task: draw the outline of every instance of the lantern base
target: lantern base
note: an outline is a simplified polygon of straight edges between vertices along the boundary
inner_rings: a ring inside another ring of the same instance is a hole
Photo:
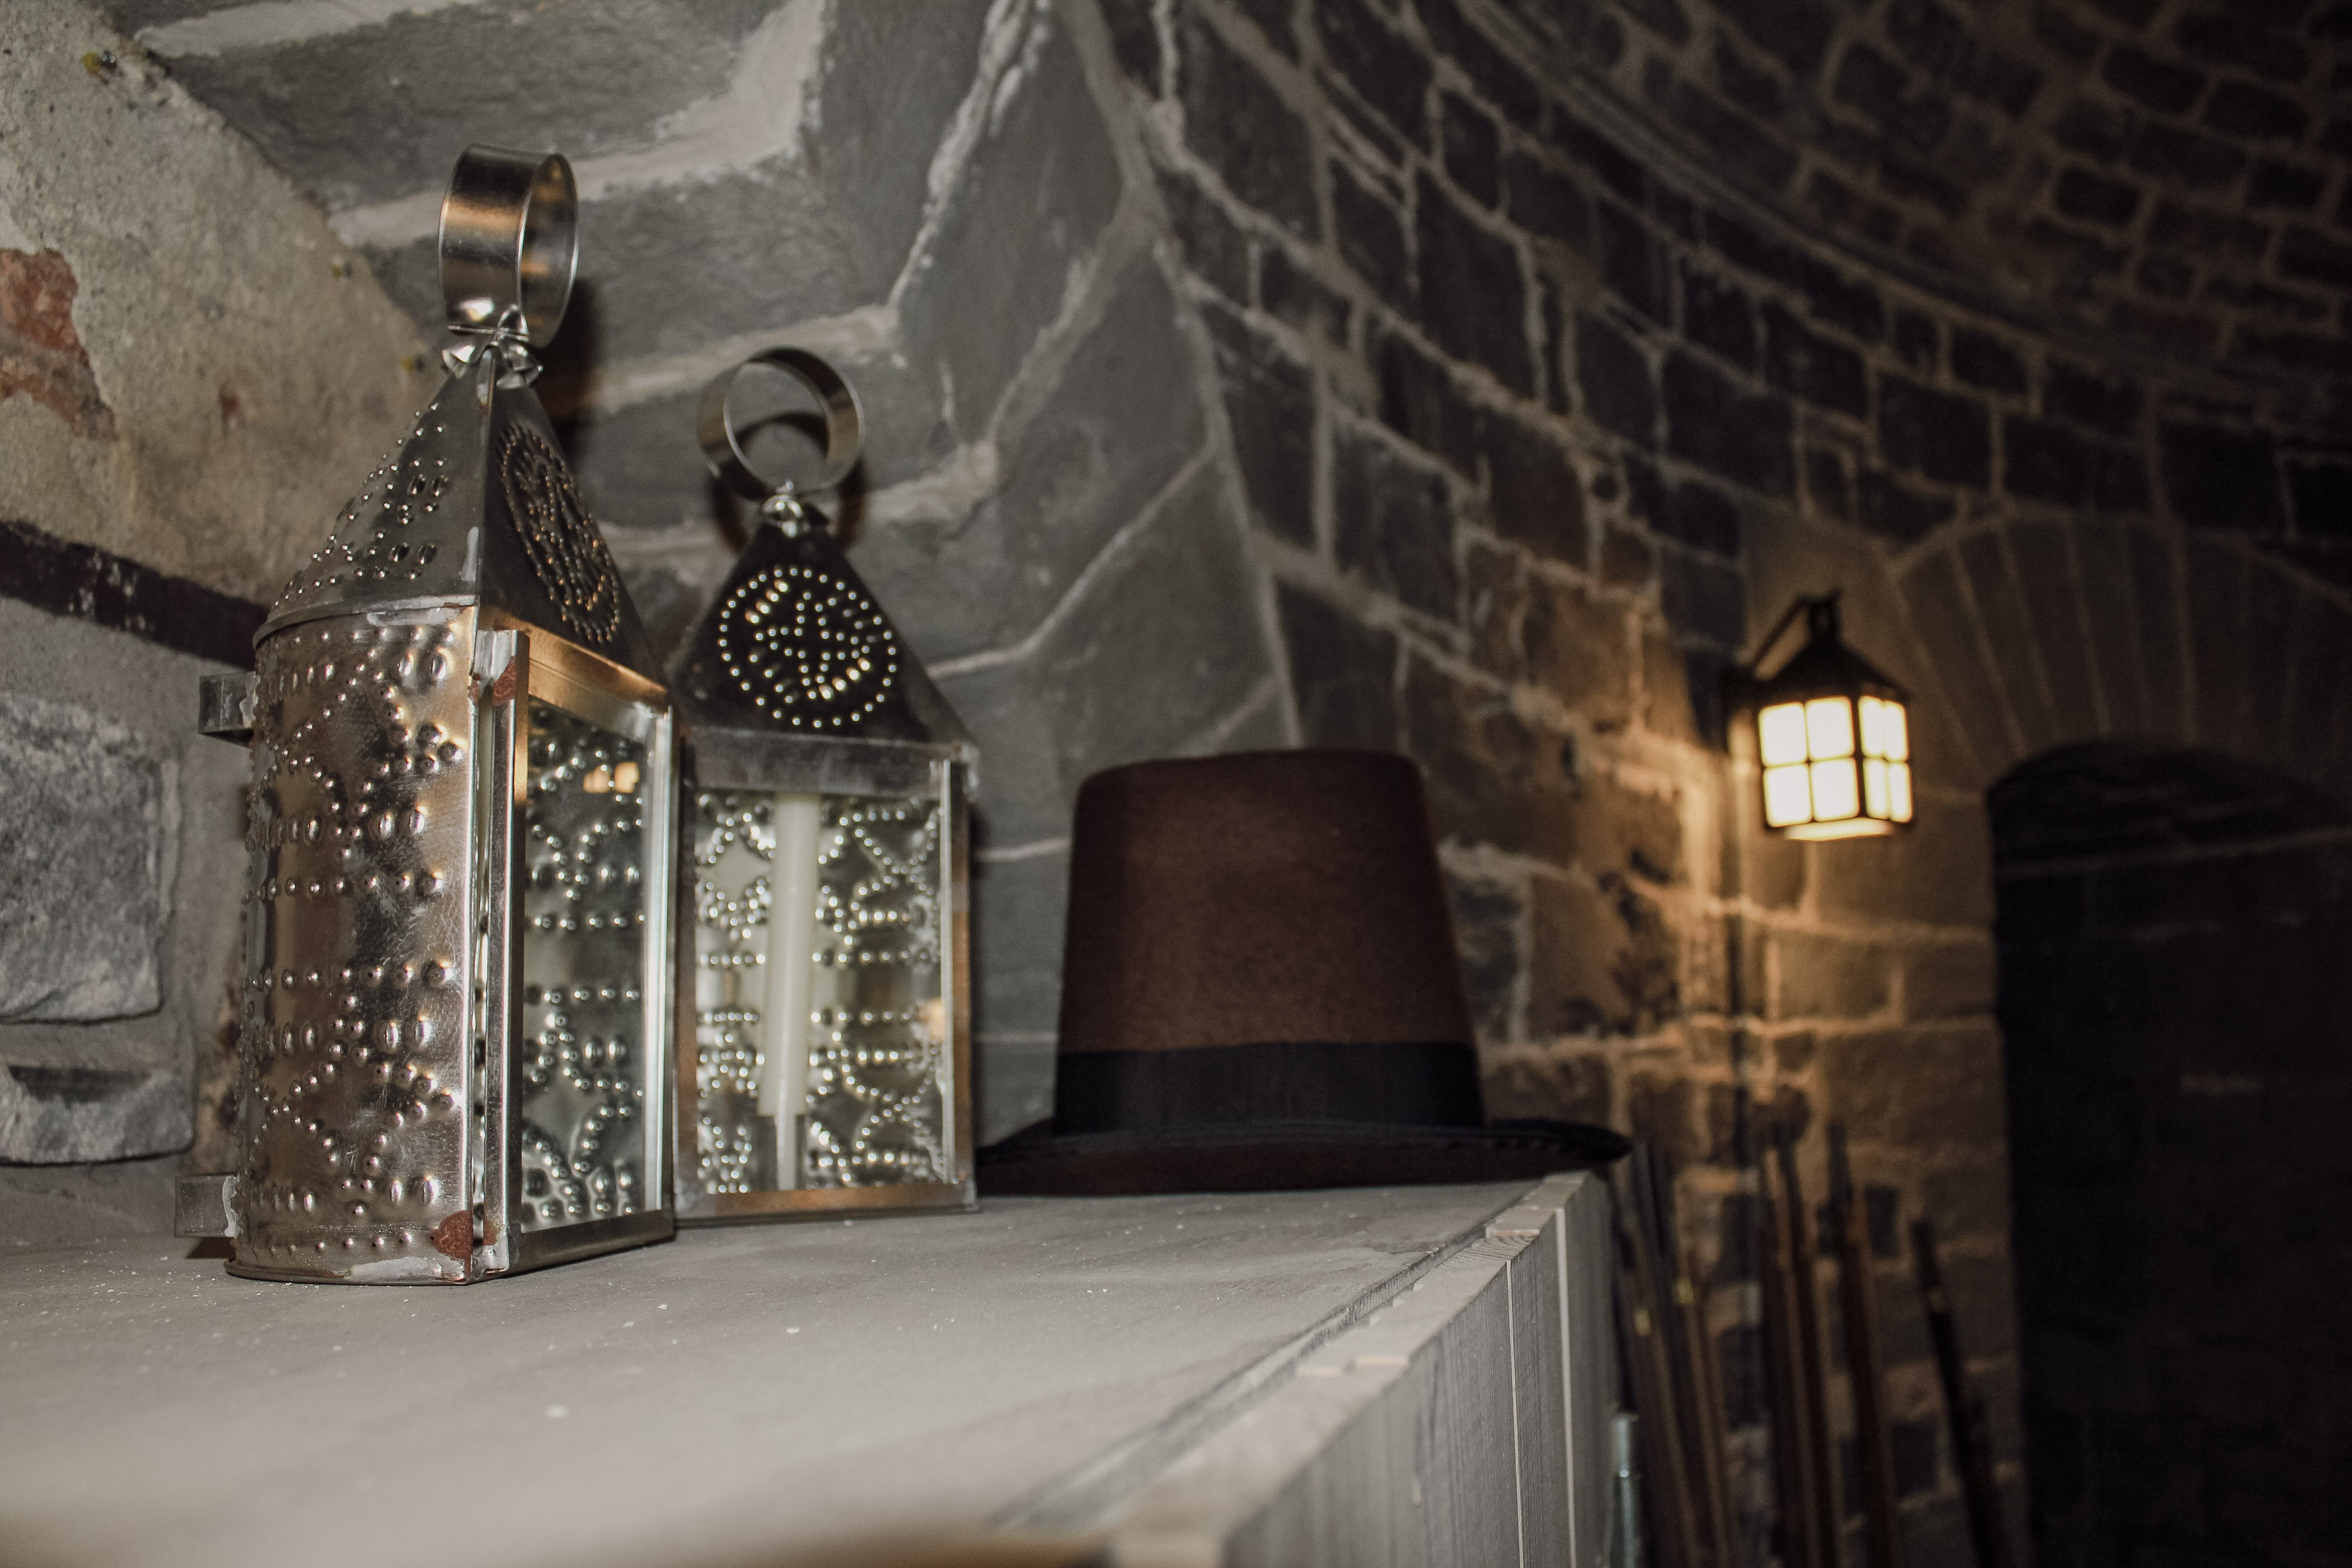
[[[1774,830],[1791,840],[1823,841],[1853,837],[1891,836],[1900,831],[1905,825],[1871,817],[1860,817],[1836,821],[1801,824]]]
[[[680,1228],[766,1221],[824,1220],[898,1215],[974,1212],[980,1207],[974,1184],[969,1179],[961,1182],[890,1184],[864,1187],[814,1188],[702,1194],[680,1201],[677,1218]]]

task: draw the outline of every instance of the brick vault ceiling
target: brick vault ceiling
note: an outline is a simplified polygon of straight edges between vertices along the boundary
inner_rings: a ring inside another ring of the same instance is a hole
[[[2106,334],[2166,360],[2260,376],[2352,374],[2352,5],[2302,0],[1993,0],[1969,6],[1909,0],[1839,6],[1815,0],[1626,0],[1603,7],[1505,0],[1532,20],[1542,16],[1580,63],[1675,141],[1741,185],[1866,249],[1891,255],[1935,278]]]
[[[2111,356],[2210,371],[2221,380],[2322,380],[2352,410],[2352,3],[2315,0],[1982,0],[1971,5],[1922,0],[1469,0],[1507,14],[1549,45],[1548,74],[1581,79],[1664,154],[1841,240],[1871,259],[2106,346]],[[336,48],[173,56],[173,26],[225,10],[199,0],[112,0],[112,18],[156,45],[188,86],[283,162],[327,204],[376,183],[388,146],[420,132],[415,122],[359,127],[320,110],[339,96],[315,72],[342,71],[358,100],[424,103],[436,64],[427,27],[366,28]],[[695,66],[694,35],[669,28],[641,80],[513,80],[513,90],[547,99],[552,119],[574,119],[563,99],[663,94]],[[648,26],[665,6],[614,2],[579,5],[582,27]],[[692,10],[719,53],[760,2]]]

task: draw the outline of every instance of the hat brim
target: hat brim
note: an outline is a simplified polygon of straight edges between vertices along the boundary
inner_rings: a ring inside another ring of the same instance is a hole
[[[1580,1123],[1526,1121],[1463,1128],[1303,1121],[1236,1123],[1171,1131],[1053,1135],[1044,1123],[978,1152],[978,1183],[982,1196],[1100,1196],[1460,1184],[1538,1178],[1556,1172],[1596,1168],[1623,1156],[1632,1145],[1611,1130]]]

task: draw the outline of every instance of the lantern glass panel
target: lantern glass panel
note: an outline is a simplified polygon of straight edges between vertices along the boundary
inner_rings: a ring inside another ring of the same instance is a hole
[[[1816,763],[1811,767],[1811,801],[1813,816],[1820,821],[1837,821],[1858,816],[1862,807],[1854,762],[1849,758]]]
[[[1775,827],[1784,827],[1810,820],[1812,815],[1809,770],[1807,764],[1800,763],[1765,769],[1763,779],[1767,824]]]
[[[1804,704],[1809,754],[1816,761],[1853,756],[1855,747],[1853,704],[1843,697],[1815,699]]]
[[[1900,823],[1911,821],[1913,815],[1913,803],[1911,786],[1911,770],[1906,763],[1890,763],[1887,770],[1888,807],[1887,816],[1890,820]]]
[[[1859,711],[1863,755],[1895,761],[1907,759],[1907,738],[1904,710],[1901,704],[1865,695],[1860,700]]]
[[[521,915],[522,1046],[517,1066],[520,1182],[518,1219],[525,1231],[622,1217],[643,1210],[650,1187],[648,1084],[659,1065],[657,1009],[647,1007],[647,818],[658,763],[646,744],[535,696],[529,700],[524,774],[517,807],[522,859]]]
[[[1808,752],[1804,704],[1790,702],[1765,708],[1759,716],[1759,753],[1762,763],[1768,768],[1805,762]]]
[[[694,847],[697,1124],[693,1156],[702,1190],[714,1194],[946,1183],[954,1180],[948,1121],[952,1079],[943,916],[945,795],[855,795],[711,789],[697,795]]]

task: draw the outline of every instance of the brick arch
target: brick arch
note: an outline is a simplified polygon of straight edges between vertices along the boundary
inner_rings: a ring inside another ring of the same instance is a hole
[[[2352,710],[2352,610],[2344,593],[2246,542],[2192,529],[2063,514],[2007,516],[1938,531],[1888,568],[1914,647],[1912,668],[1943,711],[1950,783],[1985,790],[2029,760],[2071,746],[2118,739],[2212,751],[2263,765],[2337,799],[2352,799],[2352,748],[2344,742]]]

